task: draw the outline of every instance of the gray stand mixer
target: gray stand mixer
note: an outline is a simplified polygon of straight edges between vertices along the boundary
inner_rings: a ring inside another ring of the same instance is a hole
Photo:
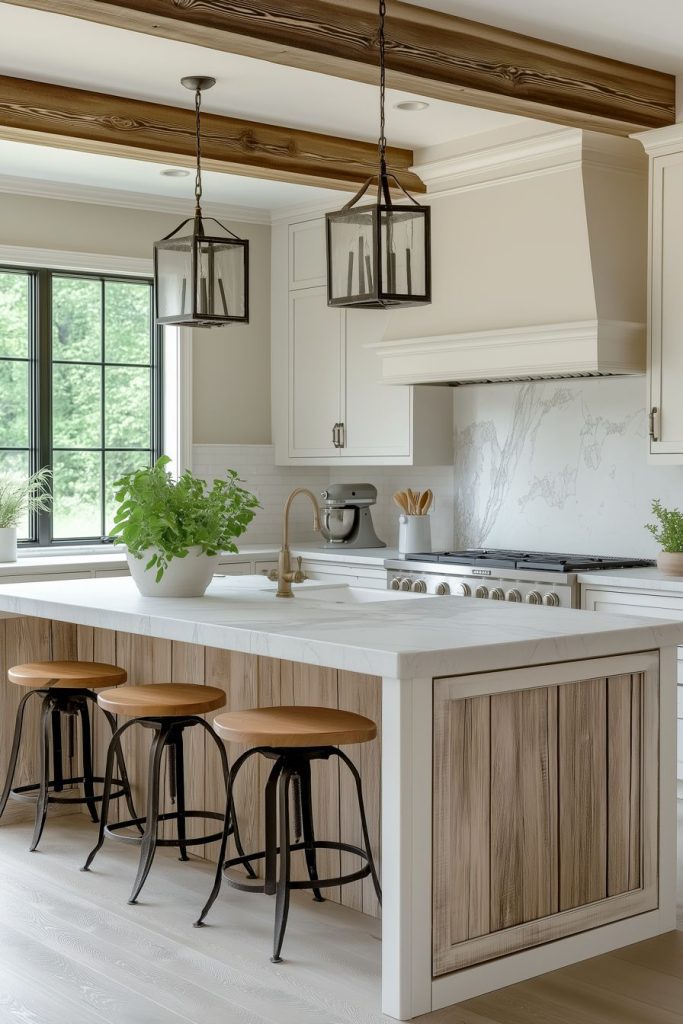
[[[320,514],[321,531],[326,540],[325,547],[374,548],[383,548],[387,545],[378,538],[373,525],[370,508],[377,502],[377,490],[372,484],[362,483],[360,484],[332,484],[321,493],[322,500]]]

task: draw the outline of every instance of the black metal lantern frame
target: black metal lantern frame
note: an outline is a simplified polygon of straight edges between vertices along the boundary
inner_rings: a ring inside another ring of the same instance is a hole
[[[202,216],[202,204],[200,111],[202,91],[215,84],[215,79],[192,76],[181,80],[183,85],[195,90],[196,147],[195,214],[154,245],[155,316],[157,324],[196,327],[211,327],[249,322],[249,241],[239,237],[215,218]],[[193,227],[188,234],[182,233],[189,223]]]
[[[326,215],[327,289],[329,306],[357,308],[386,308],[427,304],[431,302],[431,231],[430,208],[419,204],[405,189],[395,175],[387,171],[385,123],[385,0],[379,2],[380,99],[379,173],[367,179],[353,198],[340,210]],[[358,205],[373,184],[377,190],[374,204]],[[402,193],[408,202],[393,202],[391,194],[392,186]]]

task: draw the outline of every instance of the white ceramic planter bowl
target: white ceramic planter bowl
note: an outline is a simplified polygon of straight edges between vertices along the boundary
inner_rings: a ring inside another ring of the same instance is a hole
[[[185,558],[175,558],[171,560],[160,581],[156,581],[157,565],[153,566],[149,571],[145,567],[154,553],[152,549],[146,550],[141,558],[135,558],[128,551],[127,558],[132,577],[142,596],[172,598],[201,597],[205,592],[219,564],[219,556],[209,556],[203,553],[200,547],[196,546],[190,548]]]
[[[17,562],[17,527],[0,528],[0,562]]]
[[[657,565],[660,571],[668,575],[683,577],[683,552],[668,552],[660,551],[657,557]]]

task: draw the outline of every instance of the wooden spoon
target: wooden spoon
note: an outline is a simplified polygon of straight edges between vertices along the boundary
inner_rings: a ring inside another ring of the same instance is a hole
[[[418,507],[418,515],[426,515],[430,509],[433,499],[433,493],[429,488],[420,495]]]
[[[407,492],[409,503],[410,510],[409,514],[414,515],[418,514],[417,510],[418,506],[419,496],[420,498],[419,492],[415,492],[408,487]]]
[[[408,497],[405,491],[398,491],[393,494],[393,499],[396,505],[406,514],[410,514],[409,509],[409,502]]]

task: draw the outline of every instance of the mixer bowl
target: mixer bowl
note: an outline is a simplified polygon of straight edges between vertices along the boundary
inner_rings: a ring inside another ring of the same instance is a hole
[[[347,507],[323,507],[320,511],[320,518],[321,532],[328,542],[342,542],[351,534],[355,521],[357,509]]]

